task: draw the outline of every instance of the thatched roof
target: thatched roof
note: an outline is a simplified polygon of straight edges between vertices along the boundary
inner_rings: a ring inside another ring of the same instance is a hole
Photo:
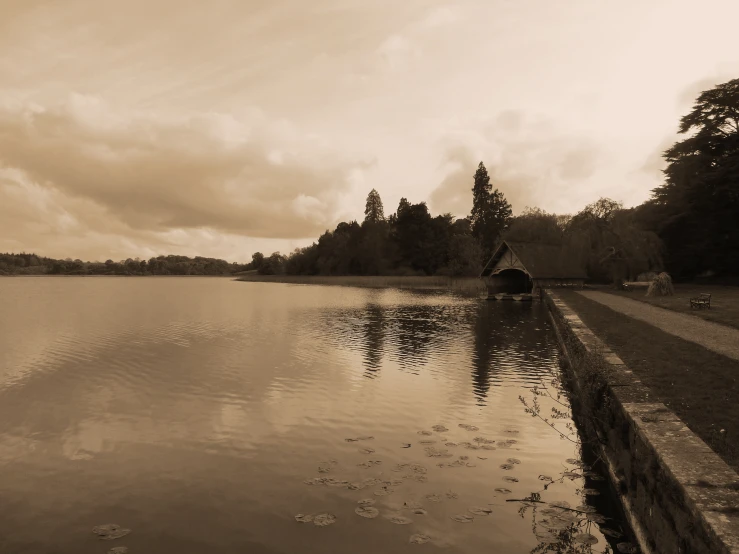
[[[492,270],[506,251],[511,250],[528,272],[532,279],[544,279],[548,278],[563,279],[580,279],[587,278],[587,273],[577,260],[576,256],[565,246],[553,244],[529,242],[516,242],[504,240],[498,247],[491,258],[483,269],[480,277],[486,277],[491,274]]]

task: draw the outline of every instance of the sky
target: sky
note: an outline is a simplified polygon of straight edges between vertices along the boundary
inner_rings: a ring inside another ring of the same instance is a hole
[[[427,202],[432,212],[465,217],[470,211],[473,175],[480,160],[487,166],[494,186],[504,192],[517,214],[528,206],[570,214],[605,195],[631,206],[642,203],[661,182],[662,151],[676,140],[679,118],[690,110],[697,93],[739,76],[736,24],[739,6],[735,0],[459,0],[209,0],[0,0],[0,250],[95,260],[175,254],[200,255],[246,262],[254,251],[287,253],[309,243],[342,220],[362,219],[367,192],[376,188],[389,215],[401,199]]]

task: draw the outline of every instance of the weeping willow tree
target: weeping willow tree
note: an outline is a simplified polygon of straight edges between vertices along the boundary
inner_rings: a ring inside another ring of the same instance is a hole
[[[562,245],[563,255],[574,256],[592,280],[604,282],[633,279],[639,274],[646,271],[658,271],[662,269],[662,243],[655,233],[643,230],[638,224],[631,209],[624,209],[622,204],[607,198],[603,198],[586,207],[574,216],[552,214],[537,208],[527,208],[512,220],[502,238],[513,241],[533,242]]]
[[[587,206],[567,223],[565,234],[567,243],[586,268],[591,279],[602,281],[634,280],[638,274],[648,271],[659,271],[663,268],[662,253],[663,249],[661,241],[655,233],[642,229],[638,224],[631,209],[624,209],[622,203],[606,198],[601,199]]]

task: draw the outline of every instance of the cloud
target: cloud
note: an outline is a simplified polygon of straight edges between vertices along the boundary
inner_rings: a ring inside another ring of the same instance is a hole
[[[518,213],[528,206],[542,206],[561,205],[582,190],[597,171],[601,153],[598,147],[584,138],[559,134],[551,121],[526,118],[522,112],[510,110],[501,113],[478,132],[460,131],[449,133],[446,141],[445,176],[431,194],[430,202],[435,209],[461,216],[467,215],[471,211],[473,176],[479,162],[483,161],[490,175],[492,187],[502,191],[513,207],[514,213]]]
[[[691,108],[700,94],[705,91],[709,90],[720,84],[732,79],[732,76],[727,75],[722,76],[718,76],[703,78],[692,83],[685,87],[679,94],[677,98],[677,107],[682,110]]]
[[[197,113],[175,119],[153,114],[116,111],[99,99],[75,94],[62,104],[51,107],[18,104],[0,106],[0,166],[14,170],[0,191],[0,205],[6,206],[22,194],[53,211],[64,204],[68,225],[64,232],[71,233],[76,223],[93,230],[115,227],[122,233],[150,232],[161,233],[176,229],[209,229],[241,236],[292,239],[314,237],[334,222],[338,196],[349,187],[349,174],[362,163],[338,159],[287,121],[272,121],[255,109],[247,122],[216,113]],[[54,218],[62,217],[57,209]]]

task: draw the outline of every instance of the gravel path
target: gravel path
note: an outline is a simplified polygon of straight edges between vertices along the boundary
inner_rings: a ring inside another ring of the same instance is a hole
[[[630,317],[640,320],[683,339],[700,345],[706,348],[735,360],[739,360],[739,330],[692,316],[657,307],[638,301],[611,294],[595,291],[577,291],[577,293]]]

